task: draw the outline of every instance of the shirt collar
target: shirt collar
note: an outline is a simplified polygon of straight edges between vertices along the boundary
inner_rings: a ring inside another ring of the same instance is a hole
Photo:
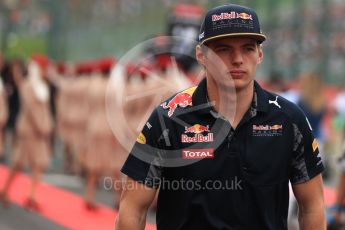
[[[208,101],[207,90],[207,82],[206,78],[205,78],[201,80],[201,81],[193,94],[192,98],[193,106],[198,108],[196,111],[201,114],[208,114],[212,111],[214,111],[214,108],[212,103]],[[267,112],[268,110],[268,96],[267,94],[255,80],[254,82],[254,95],[252,103],[250,110],[251,115],[254,116],[256,115],[257,111],[262,112]]]
[[[254,81],[254,88],[256,97],[256,101],[257,105],[256,104],[257,111],[264,112],[268,112],[268,96],[266,91],[259,85],[257,81]]]
[[[201,80],[201,81],[194,92],[192,96],[192,101],[193,107],[196,107],[201,108],[196,110],[198,114],[209,114],[210,112],[210,111],[214,110],[213,107],[212,103],[208,101],[207,88],[207,82],[206,78],[205,78]]]

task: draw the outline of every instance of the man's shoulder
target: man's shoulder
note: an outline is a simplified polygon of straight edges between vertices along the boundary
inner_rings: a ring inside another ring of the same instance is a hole
[[[183,109],[193,106],[193,95],[197,87],[198,86],[193,86],[188,88],[174,94],[164,101],[158,106],[155,109],[157,113],[170,117],[174,116]]]
[[[278,94],[265,90],[264,90],[269,100],[268,103],[274,106],[270,106],[272,112],[272,110],[273,110],[277,112],[280,112],[288,117],[291,121],[292,122],[297,124],[306,119],[306,117],[304,113],[300,107],[294,103],[288,100],[284,97]]]

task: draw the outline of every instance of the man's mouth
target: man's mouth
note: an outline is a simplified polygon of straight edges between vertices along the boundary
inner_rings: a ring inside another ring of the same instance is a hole
[[[242,70],[233,70],[228,72],[230,73],[230,74],[232,78],[236,79],[241,78],[246,74],[246,72]]]

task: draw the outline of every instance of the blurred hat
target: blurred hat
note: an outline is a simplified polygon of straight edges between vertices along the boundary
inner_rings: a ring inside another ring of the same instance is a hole
[[[50,63],[50,61],[48,57],[42,54],[33,54],[30,59],[32,61],[36,62],[36,64],[40,67],[42,71],[46,71]]]
[[[97,71],[108,72],[110,71],[112,67],[116,64],[116,60],[114,58],[110,57],[106,57],[99,59],[95,61],[96,63],[95,62],[95,67]]]
[[[161,55],[157,55],[156,59],[156,63],[157,67],[159,67],[161,69],[165,69],[171,65],[172,64],[172,60],[170,55],[166,54],[159,54]]]
[[[202,44],[209,41],[225,37],[243,36],[247,37],[251,37],[261,43],[266,40],[266,37],[261,31],[258,17],[254,10],[247,7],[242,6],[233,4],[229,4],[214,8],[208,11],[205,16],[202,23],[199,35],[199,43]]]
[[[64,61],[60,61],[56,63],[56,69],[59,74],[65,74],[66,70],[66,63],[62,62]]]
[[[92,73],[95,68],[95,65],[93,61],[87,60],[89,61],[82,61],[76,64],[76,70],[77,74],[88,74]]]

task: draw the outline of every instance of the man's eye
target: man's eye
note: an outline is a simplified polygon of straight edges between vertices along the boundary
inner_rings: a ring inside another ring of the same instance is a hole
[[[227,52],[228,50],[228,48],[220,48],[216,49],[216,52]]]
[[[253,47],[245,47],[245,50],[248,51],[254,51],[256,49]]]

